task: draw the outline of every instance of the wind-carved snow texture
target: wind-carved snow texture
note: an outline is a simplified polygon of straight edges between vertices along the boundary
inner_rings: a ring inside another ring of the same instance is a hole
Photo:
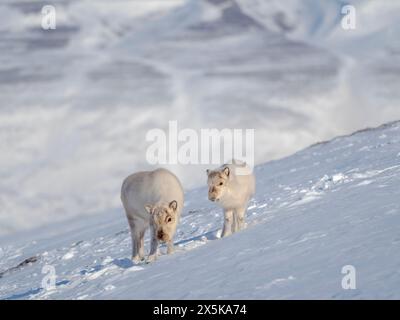
[[[357,8],[357,25],[355,30],[345,30],[340,26],[342,1],[300,0],[204,0],[133,1],[119,0],[53,0],[57,13],[57,30],[41,30],[41,9],[45,1],[3,0],[0,4],[0,154],[0,235],[6,234],[84,215],[92,215],[120,208],[119,191],[121,180],[133,172],[152,168],[144,157],[150,143],[145,141],[147,131],[154,128],[167,129],[168,120],[178,120],[178,128],[255,129],[256,164],[286,156],[313,143],[400,118],[398,82],[400,55],[399,30],[400,2],[396,0],[374,1],[349,1]],[[171,166],[187,190],[202,184],[206,166]],[[319,195],[302,195],[298,195],[307,201]]]
[[[223,219],[222,212],[207,200],[207,189],[203,187],[186,192],[186,203],[175,241],[177,252],[172,255],[165,255],[166,248],[162,246],[160,258],[155,263],[134,265],[130,260],[131,246],[127,222],[122,208],[96,216],[76,219],[32,232],[1,239],[0,280],[0,299],[103,299],[107,298],[182,299],[212,298],[221,299],[322,298],[345,299],[378,298],[399,299],[400,236],[398,230],[400,219],[400,122],[387,125],[315,145],[285,159],[256,166],[257,191],[249,206],[246,229],[227,238],[219,238]],[[347,264],[356,268],[356,290],[342,290],[342,268]],[[42,290],[41,283],[44,276],[41,272],[44,265],[54,266],[57,275],[55,289]],[[145,245],[149,249],[148,234]]]

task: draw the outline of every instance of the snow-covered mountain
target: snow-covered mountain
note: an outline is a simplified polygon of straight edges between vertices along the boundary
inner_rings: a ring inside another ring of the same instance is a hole
[[[145,157],[147,131],[155,127],[166,129],[169,120],[178,120],[179,128],[255,128],[256,159],[259,163],[289,155],[313,143],[400,118],[399,72],[398,67],[400,61],[399,28],[400,6],[397,0],[373,1],[348,1],[357,8],[357,29],[344,31],[340,26],[342,1],[300,0],[170,0],[166,1],[92,0],[52,0],[57,12],[57,30],[41,30],[41,7],[48,3],[37,0],[3,0],[0,4],[0,191],[0,234],[7,234],[84,215],[89,215],[118,209],[120,181],[129,174],[149,167]],[[202,184],[204,167],[170,166],[182,180],[186,190]]]
[[[70,221],[0,239],[1,246],[0,257],[0,299],[103,299],[107,298],[184,299],[219,299],[322,298],[345,299],[378,298],[399,299],[400,233],[400,121],[374,129],[370,129],[315,145],[284,159],[256,166],[257,191],[248,211],[246,229],[227,238],[219,239],[222,217],[221,211],[208,201],[205,186],[186,192],[186,204],[176,238],[177,253],[169,255],[162,254],[154,264],[133,265],[129,259],[131,250],[130,237],[122,207],[91,217],[83,216]],[[45,265],[53,266],[57,276],[55,289],[48,291],[42,289],[41,284],[45,274],[41,273]],[[342,268],[349,265],[355,268],[356,290],[342,289]],[[146,249],[150,242],[146,239]]]

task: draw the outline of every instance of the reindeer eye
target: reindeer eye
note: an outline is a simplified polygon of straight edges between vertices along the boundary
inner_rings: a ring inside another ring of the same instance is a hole
[[[168,223],[172,221],[172,218],[170,216],[167,220]]]
[[[222,186],[223,184],[223,182],[221,182],[220,181],[219,186]]]

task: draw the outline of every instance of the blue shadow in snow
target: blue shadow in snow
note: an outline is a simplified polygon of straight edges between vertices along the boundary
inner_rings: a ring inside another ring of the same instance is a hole
[[[42,289],[44,288],[34,288],[36,289],[31,289],[25,292],[12,295],[3,299],[4,300],[16,300],[25,298],[39,293],[44,290]],[[61,286],[70,283],[70,281],[68,280],[62,280],[58,282],[56,282],[56,286]]]
[[[104,267],[101,265],[96,265],[89,270],[85,269],[80,271],[80,273],[81,275],[90,274],[98,271],[102,269]]]
[[[218,239],[216,236],[217,229],[212,231],[211,231],[201,235],[186,239],[173,243],[176,245],[182,245],[193,241],[197,241],[202,240],[203,236],[204,237],[208,240],[214,240]]]
[[[135,265],[132,261],[132,260],[127,258],[124,258],[120,259],[114,259],[112,263],[119,267],[125,269],[127,269]]]

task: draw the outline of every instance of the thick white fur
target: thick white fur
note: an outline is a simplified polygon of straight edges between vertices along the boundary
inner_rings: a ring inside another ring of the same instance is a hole
[[[249,201],[255,192],[255,177],[248,169],[248,174],[244,175],[238,175],[237,172],[244,172],[234,169],[242,169],[247,165],[244,163],[239,163],[234,160],[232,164],[226,164],[215,170],[207,170],[209,191],[208,194],[210,200],[215,202],[219,206],[223,208],[224,212],[224,223],[222,237],[228,236],[229,235],[244,228],[245,224],[245,217],[248,204]]]
[[[173,253],[173,239],[183,206],[184,200],[183,189],[177,177],[168,170],[160,168],[153,171],[138,172],[127,177],[122,184],[121,195],[121,199],[124,206],[131,231],[132,243],[132,258],[134,262],[138,262],[144,259],[144,236],[146,229],[150,227],[151,231],[151,247],[148,261],[152,261],[156,259],[158,248],[159,240],[166,241],[168,248],[168,253]],[[168,218],[172,218],[171,222],[165,222]],[[161,238],[157,235],[164,234]],[[174,202],[176,200],[176,207]]]

